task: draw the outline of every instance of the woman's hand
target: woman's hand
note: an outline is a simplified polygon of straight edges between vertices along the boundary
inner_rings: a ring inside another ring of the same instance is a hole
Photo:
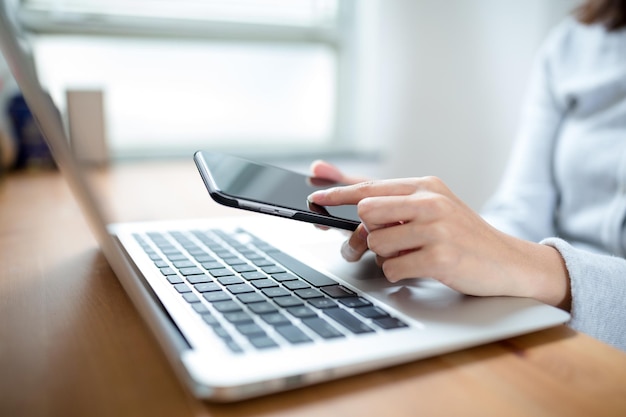
[[[362,182],[368,181],[369,179],[362,177],[350,176],[346,175],[337,167],[323,160],[317,160],[312,162],[309,169],[312,177],[320,178],[343,184],[356,184]]]
[[[343,184],[356,184],[370,180],[364,177],[346,176],[339,168],[323,160],[317,160],[311,163],[310,170],[312,177],[320,178]],[[343,245],[341,249],[342,256],[347,260],[351,262],[358,261],[367,250],[367,232],[364,228],[363,224],[360,224]],[[320,228],[325,229],[325,226],[317,226]]]
[[[348,241],[349,248],[342,251],[348,260],[357,260],[369,247],[378,257],[385,275],[392,282],[414,277],[431,277],[454,289],[467,294],[480,296],[501,295],[532,297],[553,305],[562,305],[569,300],[569,279],[561,256],[554,248],[521,240],[505,234],[492,227],[451,192],[442,181],[434,177],[424,177],[377,181],[369,181],[313,193],[309,200],[324,206],[356,204],[363,223]]]

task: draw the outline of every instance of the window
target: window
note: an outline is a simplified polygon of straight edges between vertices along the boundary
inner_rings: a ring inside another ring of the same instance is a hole
[[[333,0],[85,0],[24,0],[19,16],[33,34],[36,58],[42,80],[63,111],[66,90],[99,88],[104,91],[109,143],[113,157],[186,154],[199,148],[280,153],[345,149],[349,120],[349,59],[346,27],[354,12],[352,2]]]
[[[94,23],[107,22],[105,30],[110,30],[110,25],[121,28],[142,22],[155,30],[160,30],[168,24],[175,26],[183,22],[186,27],[177,27],[175,32],[190,31],[188,22],[197,22],[201,24],[196,30],[205,30],[205,22],[227,22],[315,28],[332,27],[337,18],[338,10],[338,0],[150,0],[23,0],[23,16],[30,22],[37,22],[36,26],[58,27],[69,24],[76,29],[85,30]]]

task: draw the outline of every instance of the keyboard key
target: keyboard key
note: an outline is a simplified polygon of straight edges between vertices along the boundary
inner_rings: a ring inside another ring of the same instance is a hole
[[[219,268],[221,269],[213,269],[209,270],[209,272],[212,276],[217,278],[221,277],[234,275],[233,272],[228,269],[224,268]]]
[[[198,257],[203,256],[209,256],[204,250],[196,246],[192,246],[194,247],[187,248],[188,252],[197,260]]]
[[[337,303],[332,300],[325,297],[324,298],[320,298],[308,299],[307,302],[315,307],[319,309],[323,309],[334,308],[338,306]]]
[[[243,353],[243,349],[233,340],[232,339],[228,339],[224,341],[226,342],[225,343],[230,350],[234,353]]]
[[[375,306],[366,306],[368,307],[356,308],[355,310],[358,314],[366,318],[378,318],[385,317],[389,316],[389,314],[380,308]]]
[[[244,250],[240,250],[240,254],[242,255],[249,260],[253,260],[265,258],[263,256],[256,252],[252,250],[246,249],[242,249]]]
[[[332,286],[328,286],[320,289],[325,293],[332,298],[336,298],[351,297],[355,296],[354,292],[340,285],[336,285]]]
[[[258,257],[260,258],[253,259],[252,261],[257,267],[261,267],[274,266],[275,264],[275,262],[271,261],[266,258],[262,257]]]
[[[244,263],[245,264],[234,265],[233,268],[236,272],[241,273],[256,271],[256,268],[248,264]]]
[[[194,257],[197,262],[204,263],[210,263],[215,262],[215,258],[207,254],[201,254],[199,255],[195,255]]]
[[[227,330],[222,327],[221,325],[216,325],[211,327],[217,336],[223,339],[228,339],[226,340],[232,339],[232,336],[229,334]]]
[[[237,312],[233,312],[224,314],[224,318],[230,322],[233,323],[246,323],[253,322],[253,320],[251,316],[247,313],[242,311],[235,311]]]
[[[193,293],[184,293],[183,296],[184,300],[191,304],[194,303],[199,303],[200,301],[200,299]]]
[[[303,289],[295,290],[294,293],[295,294],[299,297],[303,299],[306,299],[323,297],[322,293],[316,289],[310,288],[306,288],[308,289]]]
[[[290,320],[284,315],[279,312],[275,312],[277,313],[272,313],[260,315],[261,318],[268,324],[274,326],[278,325],[291,324]]]
[[[286,272],[284,268],[274,265],[270,266],[266,266],[261,268],[262,271],[268,274],[286,273],[284,272]]]
[[[255,303],[260,302],[265,302],[266,298],[262,295],[258,293],[254,292],[252,293],[247,293],[237,294],[237,299],[241,302],[245,304]]]
[[[319,317],[313,318],[303,318],[302,322],[321,337],[327,339],[333,338],[344,337],[344,335],[325,320]]]
[[[232,275],[233,276],[222,276],[218,278],[217,279],[218,282],[223,285],[226,285],[241,284],[245,282],[240,278],[236,276]]]
[[[177,252],[178,253],[170,254],[166,255],[166,256],[171,262],[183,260],[189,259],[186,256],[181,253]]]
[[[265,331],[257,324],[253,323],[247,323],[243,324],[239,324],[235,326],[238,331],[245,336],[249,337],[254,336],[262,336],[266,335]]]
[[[298,277],[288,272],[284,272],[282,273],[272,274],[272,278],[276,281],[280,282],[296,280],[298,279]]]
[[[173,275],[175,276],[168,276],[167,279],[171,284],[179,284],[185,282],[177,275]]]
[[[317,316],[317,313],[308,307],[303,305],[304,306],[298,306],[287,308],[288,312],[295,317],[300,318],[314,317]]]
[[[256,348],[259,349],[264,349],[268,348],[277,347],[278,345],[274,340],[267,336],[261,336],[253,335],[253,336],[249,338],[250,343]]]
[[[236,256],[232,256],[234,257],[229,257],[221,259],[230,266],[241,265],[246,265],[250,266],[246,263],[246,261]],[[236,271],[239,272],[243,272],[241,271]],[[254,270],[254,269],[255,268],[251,269]]]
[[[243,244],[238,243],[234,241],[229,241],[228,243],[230,244],[232,248],[236,251],[239,256],[243,255],[243,252],[247,250],[247,246]]]
[[[356,334],[371,332],[374,330],[372,329],[364,323],[344,309],[338,308],[332,308],[323,310],[325,314],[347,329]]]
[[[255,280],[251,282],[252,285],[259,289],[261,289],[273,287],[277,287],[278,285],[277,283],[272,280],[268,279],[261,279],[259,280]]]
[[[226,249],[220,249],[218,248],[214,249],[212,248],[214,252],[218,257],[224,259],[222,258],[232,257],[233,255],[233,254],[230,250]]]
[[[174,287],[179,293],[185,293],[193,291],[186,285],[187,284],[182,283],[180,284],[175,284]]]
[[[283,252],[278,251],[274,251],[269,254],[280,263],[308,282],[313,286],[318,287],[336,285],[336,282],[320,272],[315,270]]]
[[[346,306],[346,307],[353,308],[361,307],[371,305],[371,303],[365,299],[360,297],[345,297],[347,298],[342,298],[338,299],[339,303],[340,303]]]
[[[257,271],[252,271],[254,272],[245,272],[241,274],[242,277],[247,280],[251,280],[266,279],[267,275],[261,272]]]
[[[212,282],[213,280],[212,278],[204,274],[200,274],[198,275],[194,275],[186,276],[187,281],[192,284],[196,284]]]
[[[194,285],[194,287],[197,291],[202,293],[205,292],[219,291],[222,289],[221,288],[217,283],[213,282],[209,282],[205,283],[202,283]]]
[[[225,301],[221,301],[215,302],[212,304],[214,308],[218,311],[222,313],[233,312],[242,310],[241,306],[236,302],[232,300],[229,300]]]
[[[179,271],[183,276],[196,275],[200,274],[204,274],[204,272],[199,268],[194,266],[194,267],[183,268],[179,269]]]
[[[212,239],[206,239],[201,241],[210,249],[215,252],[223,251],[224,250],[222,244]]]
[[[223,269],[224,267],[225,266],[221,263],[216,261],[203,261],[201,264],[202,267],[208,270],[219,269]]]
[[[165,276],[176,275],[177,273],[174,269],[169,267],[164,267],[166,268],[160,268],[161,273]]]
[[[304,343],[313,341],[301,330],[293,325],[287,325],[283,326],[275,326],[276,331],[288,341],[293,344]]]
[[[231,300],[231,298],[228,294],[223,291],[213,291],[215,292],[211,292],[203,293],[203,297],[209,302],[213,303],[227,300]]]
[[[260,302],[248,304],[247,307],[254,313],[259,314],[274,313],[278,311],[278,308],[272,304],[268,302],[264,301],[265,302]]]
[[[283,282],[282,285],[283,285],[290,290],[294,291],[299,289],[310,288],[309,284],[302,280],[297,280],[295,281],[291,281]]]
[[[287,296],[283,297],[277,297],[273,299],[274,302],[281,307],[285,308],[295,306],[302,305],[303,303],[304,302],[300,299],[296,297],[292,296]]]
[[[262,293],[266,296],[271,298],[290,295],[290,292],[283,288],[279,287],[273,287],[269,288],[262,289]]]
[[[207,314],[211,312],[209,310],[204,304],[200,303],[194,303],[190,305],[192,306],[192,308],[199,314]]]
[[[219,326],[220,326],[220,324],[216,317],[211,314],[208,314],[204,313],[203,315],[202,313],[202,318],[205,322],[207,324],[212,327]],[[192,305],[194,308],[199,305],[202,305],[197,303]]]
[[[377,318],[373,320],[375,324],[384,329],[392,329],[399,328],[408,327],[408,325],[399,319],[389,316],[387,317]]]
[[[174,255],[182,255],[182,254],[177,248],[172,245],[166,244],[168,245],[159,245],[159,248],[163,254],[164,254],[168,257]]]
[[[183,260],[181,261],[177,261],[173,262],[173,265],[177,268],[184,268],[195,267],[195,264],[189,260]]]
[[[241,283],[243,284],[239,284],[229,285],[225,288],[233,294],[238,294],[254,292],[255,291],[249,284]]]

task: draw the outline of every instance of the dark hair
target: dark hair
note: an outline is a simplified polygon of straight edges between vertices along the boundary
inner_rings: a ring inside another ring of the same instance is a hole
[[[585,24],[602,24],[610,31],[617,30],[626,27],[626,0],[588,0],[575,10],[575,15],[579,21]]]

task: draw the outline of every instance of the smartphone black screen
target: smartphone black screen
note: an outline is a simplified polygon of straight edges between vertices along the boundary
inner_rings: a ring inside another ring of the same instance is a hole
[[[196,163],[211,195],[218,202],[231,206],[278,215],[319,224],[353,230],[360,222],[355,205],[321,207],[310,203],[306,199],[314,191],[340,185],[326,180],[311,177],[275,166],[254,162],[228,154],[200,151],[195,154]],[[268,210],[266,206],[287,209],[285,212]],[[260,203],[264,209],[260,209],[256,203]],[[285,213],[291,209],[295,213]]]

